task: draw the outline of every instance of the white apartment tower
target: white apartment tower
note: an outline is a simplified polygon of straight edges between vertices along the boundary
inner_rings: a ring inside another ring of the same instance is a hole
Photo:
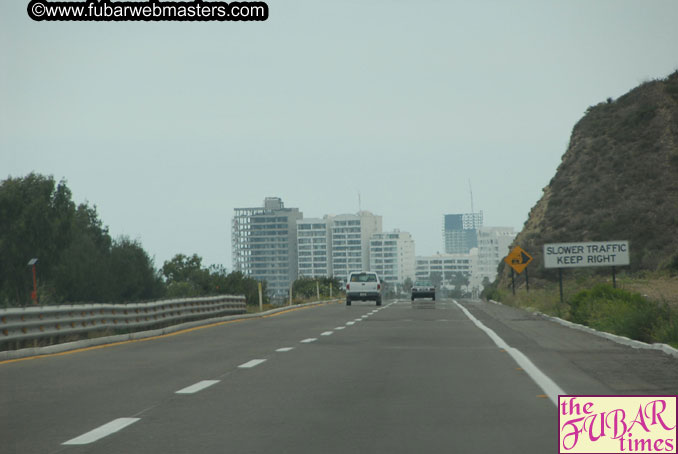
[[[263,207],[247,208],[235,208],[232,223],[232,248],[234,270],[239,271],[255,279],[267,281],[269,290],[273,295],[282,296],[286,294],[292,281],[297,278],[297,228],[296,221],[304,216],[297,208],[285,208],[281,199],[276,197],[267,197],[264,202]]]
[[[357,215],[349,214],[340,215],[333,217],[331,231],[331,262],[332,274],[341,279],[346,279],[350,271],[361,271],[370,269],[369,248],[369,241],[373,234],[382,232],[382,217],[375,215],[368,211],[360,211]]]
[[[326,216],[322,219],[316,218],[302,219],[297,221],[298,266],[298,273],[299,277],[330,277],[333,275],[332,270],[331,249],[332,217]]]
[[[415,248],[414,241],[409,233],[395,230],[391,232],[379,233],[373,234],[370,243],[370,270],[377,272],[382,280],[389,283],[402,283],[408,278],[414,281],[415,275]]]
[[[510,246],[517,235],[512,227],[481,227],[478,232],[478,268],[477,273],[480,284],[486,276],[490,282],[494,281],[496,277],[498,264],[508,255]]]

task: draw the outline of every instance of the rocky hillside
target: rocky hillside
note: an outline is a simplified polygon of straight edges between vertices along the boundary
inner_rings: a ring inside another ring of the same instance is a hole
[[[577,241],[630,240],[632,271],[670,268],[678,270],[678,70],[666,79],[644,83],[616,100],[609,99],[605,102],[589,107],[585,115],[574,127],[568,148],[550,184],[544,188],[542,197],[532,209],[526,222],[515,242],[533,255],[535,260],[529,267],[530,276],[551,278],[556,274],[544,271],[542,260],[543,243]],[[507,283],[507,267],[500,266],[500,286]]]

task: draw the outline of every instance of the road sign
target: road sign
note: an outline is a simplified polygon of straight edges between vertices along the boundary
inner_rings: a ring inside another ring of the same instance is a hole
[[[518,274],[522,273],[527,266],[533,259],[530,255],[519,246],[516,246],[504,259],[505,262],[515,270]]]
[[[611,267],[629,265],[630,263],[628,241],[609,241],[603,242],[562,243],[548,244],[544,244],[544,264],[545,268],[564,268],[606,266]]]

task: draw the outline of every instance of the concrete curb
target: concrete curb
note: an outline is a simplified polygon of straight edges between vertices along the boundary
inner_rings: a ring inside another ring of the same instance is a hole
[[[578,324],[553,316],[547,315],[537,311],[533,313],[541,317],[570,328],[582,331],[613,341],[617,343],[635,348],[659,350],[668,355],[678,358],[678,349],[676,349],[667,344],[657,343],[651,344],[635,340],[622,336],[600,331],[584,325]],[[493,300],[489,300],[492,304],[502,305],[504,304]]]
[[[154,330],[142,331],[119,335],[102,337],[93,339],[88,339],[42,347],[28,348],[17,350],[0,352],[0,361],[25,358],[35,356],[39,356],[65,352],[79,349],[148,338],[160,336],[202,326],[210,325],[224,322],[254,318],[260,318],[299,308],[323,305],[338,302],[338,299],[324,301],[307,303],[282,307],[259,313],[235,315],[206,319],[184,323]]]

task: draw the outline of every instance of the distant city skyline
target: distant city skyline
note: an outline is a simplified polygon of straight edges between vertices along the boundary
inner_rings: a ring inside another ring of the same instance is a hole
[[[293,281],[299,278],[316,278],[333,277],[343,282],[352,271],[375,271],[382,281],[397,288],[407,280],[430,279],[437,275],[435,285],[459,285],[459,272],[464,274],[468,291],[476,295],[480,292],[486,280],[493,281],[500,261],[508,254],[510,245],[516,234],[512,227],[483,227],[483,212],[444,215],[442,242],[446,253],[426,254],[417,253],[416,240],[410,233],[399,229],[383,231],[383,216],[364,210],[351,214],[329,215],[313,218],[304,217],[300,207],[288,207],[281,197],[266,197],[261,205],[234,209],[231,226],[234,270],[258,280],[268,282],[268,292],[273,297],[286,298]]]

